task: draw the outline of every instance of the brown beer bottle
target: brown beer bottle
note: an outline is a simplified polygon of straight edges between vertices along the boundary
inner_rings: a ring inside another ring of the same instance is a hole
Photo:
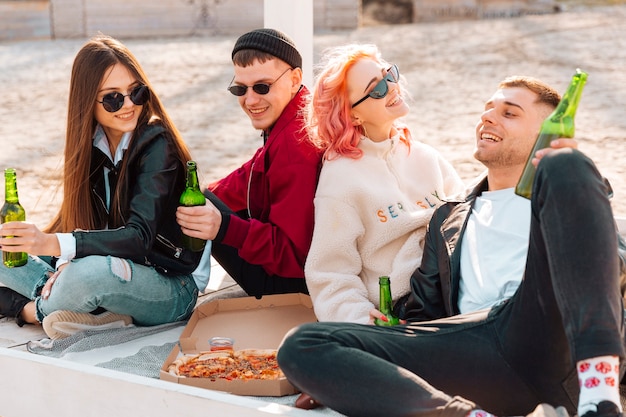
[[[206,204],[206,199],[199,187],[196,162],[194,161],[187,161],[186,187],[179,200],[180,205],[189,207],[194,206],[201,206]],[[183,233],[183,245],[188,249],[197,252],[202,251],[206,245],[206,240],[189,236]]]
[[[532,190],[536,169],[532,162],[533,157],[538,150],[549,147],[551,141],[561,137],[566,138],[572,138],[575,132],[574,119],[579,102],[588,74],[577,68],[569,86],[555,110],[546,118],[542,124],[538,137],[526,163],[524,170],[516,187],[515,193],[528,199],[531,198]]]
[[[8,168],[4,170],[5,180],[5,202],[3,206],[0,210],[0,219],[1,223],[13,221],[25,221],[26,219],[25,210],[19,202],[17,189],[16,176],[16,170],[13,168]],[[22,266],[27,263],[28,256],[26,252],[9,252],[3,251],[2,254],[4,265],[9,268]]]
[[[379,276],[379,282],[380,302],[379,311],[385,315],[388,321],[386,321],[376,318],[373,323],[378,326],[393,326],[399,324],[399,318],[393,315],[393,309],[392,298],[390,288],[390,280],[389,276]]]

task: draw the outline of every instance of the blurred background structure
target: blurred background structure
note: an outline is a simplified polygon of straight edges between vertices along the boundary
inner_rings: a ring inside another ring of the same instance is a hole
[[[453,164],[463,179],[470,181],[485,168],[472,157],[474,129],[486,97],[503,77],[513,74],[531,74],[563,91],[576,67],[589,71],[590,77],[577,117],[577,137],[581,149],[591,157],[615,188],[614,211],[626,216],[626,154],[623,150],[626,137],[625,99],[626,95],[626,0],[557,0],[558,13],[552,3],[527,3],[542,9],[522,9],[520,1],[420,0],[400,0],[327,0],[220,0],[219,4],[186,0],[96,0],[108,4],[94,15],[95,0],[0,0],[0,148],[0,166],[12,166],[19,170],[20,198],[31,221],[44,227],[56,211],[62,189],[59,185],[62,168],[69,81],[74,56],[87,39],[97,31],[112,33],[119,29],[130,35],[113,34],[127,44],[142,63],[160,97],[193,152],[201,170],[201,182],[208,183],[237,168],[258,146],[258,133],[225,88],[232,78],[231,50],[236,37],[251,26],[279,27],[295,38],[301,33],[314,39],[295,40],[304,58],[311,58],[302,70],[316,70],[313,66],[326,48],[352,42],[377,43],[387,61],[398,64],[407,81],[407,97],[412,109],[405,122],[415,128],[416,139],[435,147]],[[83,29],[70,35],[51,34],[51,22],[60,22],[56,5],[63,1],[76,3],[74,13],[67,12],[66,33],[78,21]],[[232,28],[223,27],[227,17],[213,13],[239,3],[239,10],[230,9]],[[165,31],[182,16],[198,25],[178,29]],[[18,27],[39,27],[46,29],[18,35]],[[350,16],[339,19],[340,5],[351,6]],[[267,17],[287,16],[286,26]],[[25,7],[39,3],[40,7],[25,13]],[[189,7],[187,15],[173,9]],[[195,9],[201,4],[218,9]],[[274,5],[268,16],[264,10]]]
[[[99,31],[120,38],[142,38],[155,36],[232,35],[263,26],[263,0],[130,0],[0,0],[0,40],[84,38],[91,36]],[[458,19],[476,19],[517,16],[527,14],[553,13],[559,11],[563,4],[576,3],[575,0],[313,0],[314,28],[315,33],[338,30],[350,30],[365,26],[381,24],[427,22]],[[606,3],[612,0],[597,0]]]

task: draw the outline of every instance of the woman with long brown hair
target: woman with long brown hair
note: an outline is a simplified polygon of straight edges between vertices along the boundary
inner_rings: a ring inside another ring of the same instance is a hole
[[[30,253],[28,265],[17,268],[0,267],[0,282],[8,288],[0,288],[0,314],[17,318],[18,323],[43,323],[45,332],[53,339],[67,336],[80,328],[129,324],[154,325],[188,318],[195,305],[199,286],[203,290],[209,277],[207,267],[196,284],[193,273],[198,266],[203,252],[191,252],[183,248],[181,231],[175,220],[178,199],[185,186],[185,163],[192,157],[137,60],[125,45],[110,37],[99,35],[87,42],[77,54],[72,68],[64,159],[63,200],[58,214],[43,232],[30,223],[16,222],[2,224],[0,231],[2,251]]]

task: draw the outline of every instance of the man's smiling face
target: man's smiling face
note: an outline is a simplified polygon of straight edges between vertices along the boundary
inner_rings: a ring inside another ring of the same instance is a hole
[[[511,167],[518,165],[524,165],[533,147],[543,121],[552,111],[550,107],[537,101],[537,94],[523,87],[501,88],[487,101],[479,122],[476,127],[476,145],[474,157],[488,168]]]
[[[237,98],[242,109],[248,116],[256,129],[265,130],[273,126],[285,108],[298,91],[301,83],[301,72],[300,68],[290,69],[288,64],[279,59],[272,59],[262,63],[255,59],[254,64],[244,67],[234,65],[234,71],[235,75],[232,84],[248,86],[245,94]],[[251,88],[258,83],[271,84],[268,94],[258,94]]]

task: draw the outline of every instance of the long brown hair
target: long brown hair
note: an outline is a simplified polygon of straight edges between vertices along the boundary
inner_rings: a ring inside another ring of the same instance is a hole
[[[139,63],[127,47],[117,40],[106,35],[98,35],[87,42],[76,55],[72,68],[69,94],[66,138],[64,154],[63,189],[63,198],[60,210],[47,228],[46,232],[70,232],[77,229],[91,230],[97,227],[95,212],[91,204],[89,177],[94,133],[97,123],[94,113],[99,86],[107,70],[116,64],[122,64],[136,77],[137,81],[147,86],[151,93],[149,101],[143,106],[133,137],[137,136],[147,125],[157,123],[163,126],[171,138],[182,165],[191,158],[190,153],[179,132],[169,117]],[[119,176],[118,185],[111,199],[111,217],[113,225],[118,226],[124,223],[120,208],[125,206],[127,195],[119,192],[127,171],[127,161],[123,160]]]

